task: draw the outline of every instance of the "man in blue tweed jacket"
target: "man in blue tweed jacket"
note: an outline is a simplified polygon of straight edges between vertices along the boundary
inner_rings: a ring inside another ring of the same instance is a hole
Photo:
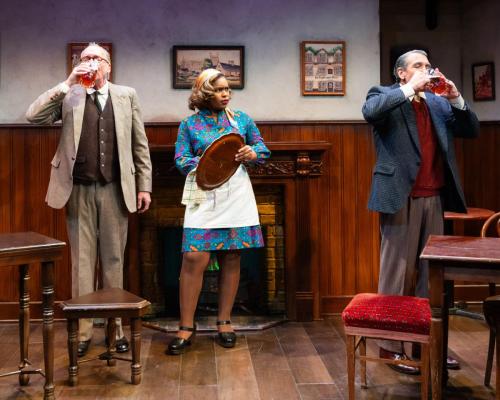
[[[419,255],[430,234],[443,234],[443,210],[466,212],[466,207],[455,158],[453,137],[476,137],[479,132],[479,124],[476,116],[467,105],[452,81],[446,79],[442,73],[436,70],[446,84],[446,92],[436,95],[429,91],[430,78],[428,72],[430,65],[426,52],[419,50],[412,50],[399,57],[394,67],[397,83],[389,87],[377,86],[370,89],[362,110],[364,117],[373,127],[377,159],[373,172],[372,184],[368,208],[380,212],[381,246],[379,293],[428,297],[428,262],[419,261]],[[385,341],[380,344],[380,356],[397,360],[407,358],[402,345],[396,342]],[[401,372],[412,374],[419,373],[418,369],[397,364],[389,365]],[[447,366],[458,368],[458,363],[451,358]]]

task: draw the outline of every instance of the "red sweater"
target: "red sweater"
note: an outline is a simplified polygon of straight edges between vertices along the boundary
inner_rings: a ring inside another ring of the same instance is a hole
[[[411,193],[411,197],[427,197],[439,195],[441,189],[444,185],[444,167],[442,154],[427,106],[424,100],[421,98],[419,102],[415,100],[411,102],[415,113],[416,120],[419,138],[421,157],[421,162],[419,171]]]

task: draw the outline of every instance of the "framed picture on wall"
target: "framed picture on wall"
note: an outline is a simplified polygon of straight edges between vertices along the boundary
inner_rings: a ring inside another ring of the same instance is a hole
[[[75,42],[71,43],[68,43],[67,74],[69,75],[73,69],[80,61],[80,55],[83,50],[89,45],[89,42]],[[97,43],[109,52],[113,64],[112,43],[104,42],[95,42]],[[109,79],[111,81],[113,80],[112,76],[113,70],[112,68]]]
[[[178,89],[190,89],[199,73],[205,69],[210,68],[214,68],[220,70],[226,77],[231,88],[234,89],[243,89],[244,85],[244,46],[173,46],[173,51],[172,64],[173,88]]]
[[[491,101],[495,100],[495,91],[494,68],[494,62],[483,62],[479,63],[472,64],[472,75],[473,93],[473,97],[474,101]]]
[[[345,67],[346,58],[345,55],[345,41],[303,41],[301,44],[301,87],[302,95],[307,96],[342,96],[346,94]]]

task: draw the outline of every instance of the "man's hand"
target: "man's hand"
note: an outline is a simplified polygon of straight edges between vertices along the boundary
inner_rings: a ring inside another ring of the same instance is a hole
[[[74,68],[66,80],[65,83],[70,87],[75,84],[79,83],[80,77],[81,76],[92,71],[92,70],[88,64],[89,63],[80,63]]]
[[[438,75],[444,79],[445,79],[447,91],[444,93],[437,95],[448,99],[454,99],[460,96],[460,93],[453,82],[450,80],[446,79],[445,75],[444,74],[440,72],[438,68],[435,69],[435,74]]]
[[[257,155],[255,151],[248,145],[245,145],[239,149],[235,157],[235,160],[243,162],[256,160],[257,159]]]
[[[151,202],[151,197],[149,192],[138,192],[137,201],[137,209],[138,213],[142,213],[148,210]]]
[[[425,90],[426,86],[428,85],[430,81],[429,77],[426,72],[425,72],[421,70],[416,70],[413,74],[411,78],[408,82],[409,86],[410,84],[416,93],[420,92]]]

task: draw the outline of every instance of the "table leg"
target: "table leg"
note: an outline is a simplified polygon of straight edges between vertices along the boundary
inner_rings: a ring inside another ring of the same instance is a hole
[[[431,378],[432,400],[441,400],[443,389],[442,383],[443,359],[443,308],[445,307],[444,272],[442,266],[435,264],[431,261],[429,266],[430,294],[430,304],[432,312],[431,329],[431,366]]]
[[[42,262],[42,285],[43,307],[43,337],[44,359],[45,373],[44,400],[54,400],[54,395],[53,369],[54,367],[54,332],[53,328],[54,312],[54,262]]]
[[[68,318],[67,322],[68,344],[69,365],[68,370],[68,378],[70,386],[76,386],[78,383],[78,364],[77,357],[78,335],[78,319],[72,318]]]
[[[19,303],[20,307],[19,314],[19,330],[20,352],[20,360],[19,369],[21,372],[19,375],[19,384],[23,386],[27,385],[29,382],[29,374],[25,374],[21,371],[28,365],[28,358],[30,322],[30,314],[29,303],[30,299],[29,292],[29,265],[25,264],[20,266],[19,271]]]
[[[140,383],[142,378],[141,355],[141,330],[142,322],[140,318],[131,318],[131,337],[132,357],[131,374],[131,378],[132,384],[136,385]]]

